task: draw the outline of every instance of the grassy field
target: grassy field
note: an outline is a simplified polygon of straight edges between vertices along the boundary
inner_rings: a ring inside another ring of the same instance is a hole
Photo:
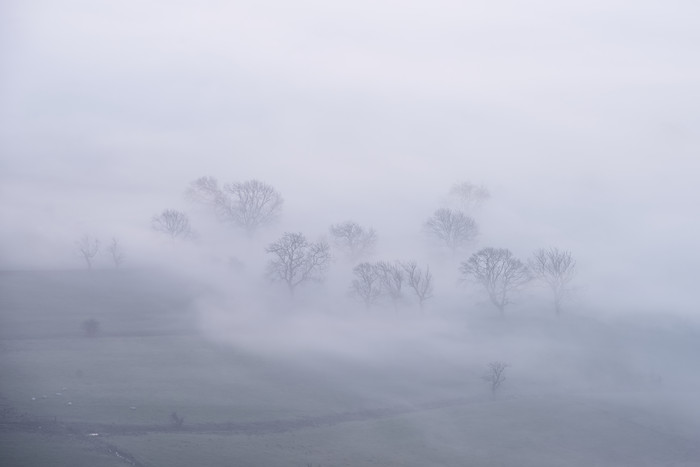
[[[450,324],[439,340],[397,339],[378,346],[360,341],[364,356],[284,348],[266,351],[216,339],[201,331],[197,301],[205,289],[161,274],[143,271],[0,272],[0,392],[3,417],[0,421],[0,465],[169,465],[335,465],[616,466],[700,466],[698,412],[683,410],[698,401],[694,386],[670,373],[671,391],[659,391],[632,362],[652,360],[642,352],[635,361],[621,350],[615,331],[556,324],[550,329],[498,322],[476,330]],[[480,378],[480,365],[491,347],[510,350],[513,382],[493,399]],[[681,354],[675,363],[681,367],[694,359],[693,333],[675,336],[674,344],[646,350],[649,355]],[[597,336],[597,350],[582,352],[575,340],[586,341],[589,332]],[[81,324],[90,318],[99,322],[99,333],[87,337]],[[172,412],[185,419],[181,427],[173,424]],[[651,340],[637,336],[640,350]],[[610,348],[626,358],[612,359]]]
[[[310,464],[325,466],[386,465],[415,466],[435,465],[452,466],[498,466],[547,467],[570,466],[575,467],[632,465],[641,467],[700,465],[699,449],[691,439],[664,435],[614,413],[569,400],[527,398],[461,406],[455,408],[426,411],[395,417],[257,436],[217,434],[155,434],[133,437],[116,437],[111,440],[149,465],[187,466],[198,463],[205,465],[268,466],[305,466]]]
[[[27,467],[44,466],[67,467],[83,466],[100,467],[122,467],[126,465],[123,459],[78,435],[70,436],[40,433],[13,433],[1,432],[0,437],[0,464],[9,467]]]

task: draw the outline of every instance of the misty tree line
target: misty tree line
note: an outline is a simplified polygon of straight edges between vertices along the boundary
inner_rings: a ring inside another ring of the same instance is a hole
[[[94,260],[101,251],[109,257],[115,267],[120,267],[125,260],[126,256],[121,245],[116,238],[112,238],[112,241],[108,244],[104,250],[101,250],[101,244],[99,239],[84,234],[76,243],[76,248],[79,255],[85,262],[88,269],[92,269]]]
[[[349,294],[369,308],[382,302],[389,303],[396,310],[407,294],[413,296],[421,310],[434,295],[434,280],[429,266],[422,267],[415,261],[366,261],[375,252],[378,236],[374,228],[362,226],[352,220],[330,225],[328,232],[333,246],[324,240],[312,242],[301,232],[286,232],[277,240],[267,245],[265,251],[270,257],[265,274],[269,281],[283,283],[292,295],[305,284],[323,281],[334,257],[342,256],[353,265]],[[458,270],[463,281],[477,284],[483,288],[495,308],[502,314],[513,299],[514,294],[534,279],[545,283],[553,293],[555,313],[559,314],[575,272],[576,263],[571,253],[557,248],[539,249],[526,261],[519,260],[509,249],[486,247],[477,251],[461,262]],[[274,187],[257,179],[220,185],[216,178],[208,176],[192,181],[184,194],[189,201],[206,208],[221,222],[239,228],[249,237],[253,237],[261,230],[278,220],[285,200]],[[467,182],[456,183],[448,192],[448,201],[451,206],[438,208],[423,224],[424,234],[453,257],[463,254],[479,235],[478,223],[470,214],[491,197],[488,188]],[[166,209],[151,218],[151,227],[153,231],[175,240],[189,240],[197,238],[186,213],[175,209]],[[100,248],[99,240],[84,235],[77,243],[78,250],[89,269]],[[105,252],[117,268],[124,262],[125,255],[117,239],[112,239]]]

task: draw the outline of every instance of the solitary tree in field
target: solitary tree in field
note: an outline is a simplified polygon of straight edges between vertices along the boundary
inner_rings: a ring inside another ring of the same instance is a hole
[[[407,285],[412,289],[416,296],[421,310],[424,308],[425,302],[433,296],[433,277],[429,267],[424,271],[420,269],[415,261],[408,261],[410,262],[403,263],[402,266],[405,272]]]
[[[116,269],[119,268],[124,261],[126,256],[124,252],[116,238],[112,238],[112,242],[107,246],[107,252],[110,256]]]
[[[174,239],[179,238],[188,239],[194,236],[188,216],[183,212],[175,210],[167,209],[152,218],[151,225],[153,230],[169,236]]]
[[[372,228],[365,228],[352,221],[332,225],[329,230],[333,240],[334,246],[345,254],[349,260],[354,261],[371,254],[376,246],[377,238],[376,231]]]
[[[474,219],[460,211],[443,208],[439,208],[424,224],[424,228],[427,234],[448,248],[454,254],[462,249],[478,235],[478,227]]]
[[[94,257],[98,254],[100,247],[100,243],[97,238],[93,238],[88,235],[84,235],[83,237],[76,242],[76,246],[80,255],[86,263],[88,269],[92,269],[92,261]]]
[[[505,374],[505,370],[509,365],[503,362],[499,361],[489,362],[487,370],[481,378],[488,383],[491,390],[492,396],[495,396],[496,392],[506,379]]]
[[[509,304],[513,293],[530,280],[530,273],[527,267],[521,261],[514,257],[511,251],[507,249],[485,248],[475,253],[465,262],[461,263],[460,271],[465,279],[472,279],[483,286],[486,290],[492,303],[497,307],[502,316],[505,308]]]
[[[267,275],[272,282],[279,281],[284,282],[292,295],[300,284],[307,282],[323,280],[326,271],[331,261],[330,246],[325,242],[308,242],[302,233],[286,233],[278,240],[267,246],[266,252],[272,254],[273,258],[268,264]]]
[[[556,248],[551,248],[547,250],[541,248],[535,252],[529,263],[531,271],[535,277],[548,284],[554,295],[555,312],[558,316],[561,311],[561,304],[568,291],[568,286],[575,274],[575,269],[576,263],[569,251],[560,250]]]
[[[362,301],[367,308],[376,303],[382,295],[382,282],[375,264],[364,262],[357,265],[353,270],[354,278],[351,284],[350,294],[354,297]]]

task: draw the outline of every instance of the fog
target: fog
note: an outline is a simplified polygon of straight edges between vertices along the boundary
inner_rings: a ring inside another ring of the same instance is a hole
[[[236,2],[3,1],[0,15],[0,271],[78,274],[59,287],[73,298],[100,276],[112,274],[125,295],[164,297],[172,287],[183,287],[192,319],[181,331],[193,332],[221,348],[285,362],[325,387],[359,397],[356,408],[457,398],[464,383],[469,394],[481,394],[483,367],[494,360],[510,364],[508,394],[607,394],[634,391],[619,398],[651,397],[676,421],[697,416],[684,414],[700,381],[686,371],[699,347],[696,286],[700,157],[700,114],[699,5],[690,1],[489,2],[477,1]],[[414,261],[434,274],[435,292],[422,311],[407,290],[395,310],[387,298],[368,308],[349,294],[355,264],[332,247],[333,259],[321,282],[302,283],[293,295],[281,284],[268,281],[266,248],[286,232],[302,232],[310,242],[330,240],[329,226],[349,220],[377,230],[377,247],[364,261]],[[538,247],[571,251],[577,268],[560,317],[555,316],[548,287],[534,282],[516,293],[501,318],[483,288],[459,274],[459,264],[484,247],[507,248],[525,262]],[[211,206],[194,203],[184,195],[192,182],[213,175],[222,184],[256,179],[272,185],[285,199],[279,219],[252,235],[219,220]],[[469,213],[478,222],[479,236],[456,255],[431,242],[423,225],[438,207],[454,207],[447,193],[462,180],[487,187],[491,198]],[[152,229],[152,218],[167,208],[187,213],[197,237],[173,240]],[[101,240],[102,251],[88,272],[75,244],[85,234]],[[116,237],[126,257],[118,272],[103,251]],[[22,309],[19,290],[6,286],[5,312]],[[167,278],[152,287],[126,276]],[[110,320],[100,319],[106,335]]]
[[[625,307],[642,290],[662,290],[641,302],[662,306],[672,297],[675,307],[688,307],[689,272],[699,259],[694,243],[699,221],[691,215],[698,192],[695,178],[698,142],[696,31],[691,20],[698,8],[691,2],[625,4],[605,2],[563,5],[543,1],[535,5],[439,2],[435,5],[355,2],[352,6],[307,2],[292,6],[274,2],[248,4],[164,5],[124,2],[117,7],[86,2],[6,2],[4,8],[2,107],[3,262],[11,267],[69,266],[71,241],[84,233],[115,235],[140,245],[152,214],[166,207],[185,208],[181,194],[191,179],[214,173],[223,181],[262,179],[276,187],[287,200],[282,228],[322,233],[330,222],[348,218],[373,225],[386,235],[413,235],[451,183],[465,178],[489,186],[494,198],[482,220],[480,244],[495,244],[527,250],[556,243],[576,251],[597,286],[613,283]]]

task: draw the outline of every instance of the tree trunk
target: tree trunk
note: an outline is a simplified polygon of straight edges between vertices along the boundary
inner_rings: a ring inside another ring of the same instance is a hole
[[[557,293],[555,295],[554,305],[555,307],[555,312],[556,316],[560,316],[561,312],[561,305],[562,299],[561,294]]]

